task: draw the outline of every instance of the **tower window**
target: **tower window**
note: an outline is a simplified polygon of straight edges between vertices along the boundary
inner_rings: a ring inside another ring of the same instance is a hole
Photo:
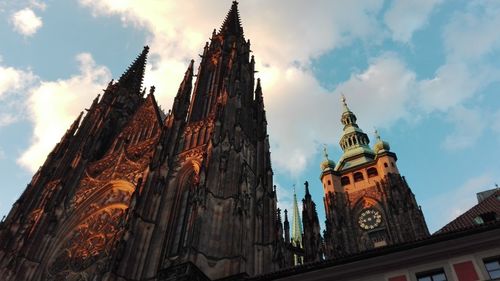
[[[376,168],[375,167],[371,167],[367,169],[367,173],[368,177],[373,177],[378,175],[378,172]]]
[[[328,181],[328,185],[331,185],[331,181],[329,179]]]
[[[386,167],[387,169],[388,165],[387,163],[386,163],[384,163],[384,167]]]
[[[341,185],[343,186],[348,185],[350,184],[350,180],[348,176],[343,176],[341,179]]]
[[[363,174],[360,172],[356,172],[355,174],[354,172],[353,178],[354,176],[354,181],[357,182],[364,180]]]

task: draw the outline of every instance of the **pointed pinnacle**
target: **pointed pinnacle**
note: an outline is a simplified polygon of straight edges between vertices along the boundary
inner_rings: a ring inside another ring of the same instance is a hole
[[[305,194],[306,196],[310,195],[309,189],[309,185],[308,181],[306,181],[304,182],[305,188]]]
[[[141,53],[134,61],[124,74],[120,78],[118,82],[121,86],[125,86],[131,91],[136,93],[140,96],[141,91],[145,68],[147,57],[149,51],[149,47],[146,45]]]
[[[224,21],[220,29],[220,33],[228,33],[234,35],[243,35],[243,28],[242,28],[239,14],[238,7],[237,8],[238,3],[237,1],[233,1],[230,9],[224,20]]]
[[[187,85],[188,83],[190,86],[192,82],[194,65],[194,60],[192,59],[186,71],[182,82],[180,87],[179,92],[180,94],[181,89],[185,88]]]
[[[79,115],[75,120],[67,131],[69,133],[74,134],[78,128],[80,124],[82,117],[84,113],[82,110]]]

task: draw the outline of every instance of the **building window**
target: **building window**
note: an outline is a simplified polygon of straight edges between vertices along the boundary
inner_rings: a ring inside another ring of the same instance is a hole
[[[496,257],[488,258],[483,260],[487,272],[488,272],[490,279],[493,279],[500,278],[500,256],[498,256]]]
[[[417,281],[447,281],[447,278],[443,268],[439,268],[441,269],[437,269],[430,271],[419,273],[416,274]]]
[[[328,185],[331,185],[331,181],[329,179],[328,181]]]
[[[497,220],[497,216],[495,212],[485,212],[474,218],[474,223],[478,225],[494,222]]]
[[[341,179],[341,184],[342,186],[349,185],[350,183],[349,177],[347,176],[343,176]]]
[[[384,167],[386,167],[387,169],[388,165],[387,163],[386,163],[384,163]]]
[[[357,172],[355,173],[354,173],[353,177],[355,182],[358,182],[363,180],[364,178],[362,173],[361,172]]]
[[[378,172],[376,168],[372,167],[368,168],[367,171],[368,177],[373,177],[378,175]]]

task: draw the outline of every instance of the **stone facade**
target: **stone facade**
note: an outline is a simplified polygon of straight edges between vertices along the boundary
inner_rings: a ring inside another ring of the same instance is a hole
[[[170,112],[165,115],[157,106],[153,88],[146,97],[141,85],[148,51],[147,47],[119,80],[110,82],[102,97],[96,99],[84,116],[80,115],[34,177],[1,226],[0,237],[0,275],[5,280],[141,280],[158,277],[158,272],[163,272],[160,279],[171,280],[176,273],[197,272],[189,269],[194,265],[211,279],[242,273],[253,275],[278,269],[278,262],[273,259],[278,246],[276,231],[277,220],[276,193],[273,184],[265,113],[260,82],[254,80],[254,58],[250,56],[250,42],[245,40],[237,8],[234,2],[219,32],[214,32],[210,41],[205,47],[193,87],[194,66],[192,61],[186,72]]]

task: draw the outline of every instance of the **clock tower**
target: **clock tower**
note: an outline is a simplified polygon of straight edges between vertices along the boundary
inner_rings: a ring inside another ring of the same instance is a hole
[[[324,192],[324,200],[326,215],[325,246],[325,253],[327,257],[335,257],[393,244],[407,242],[428,236],[429,234],[422,212],[416,201],[413,193],[396,165],[397,157],[395,153],[391,151],[388,143],[382,140],[376,131],[376,142],[373,147],[369,147],[369,138],[357,124],[357,118],[347,105],[345,97],[342,97],[343,110],[341,121],[344,127],[339,143],[344,153],[337,163],[329,159],[325,147],[325,159],[321,164],[321,179]]]

